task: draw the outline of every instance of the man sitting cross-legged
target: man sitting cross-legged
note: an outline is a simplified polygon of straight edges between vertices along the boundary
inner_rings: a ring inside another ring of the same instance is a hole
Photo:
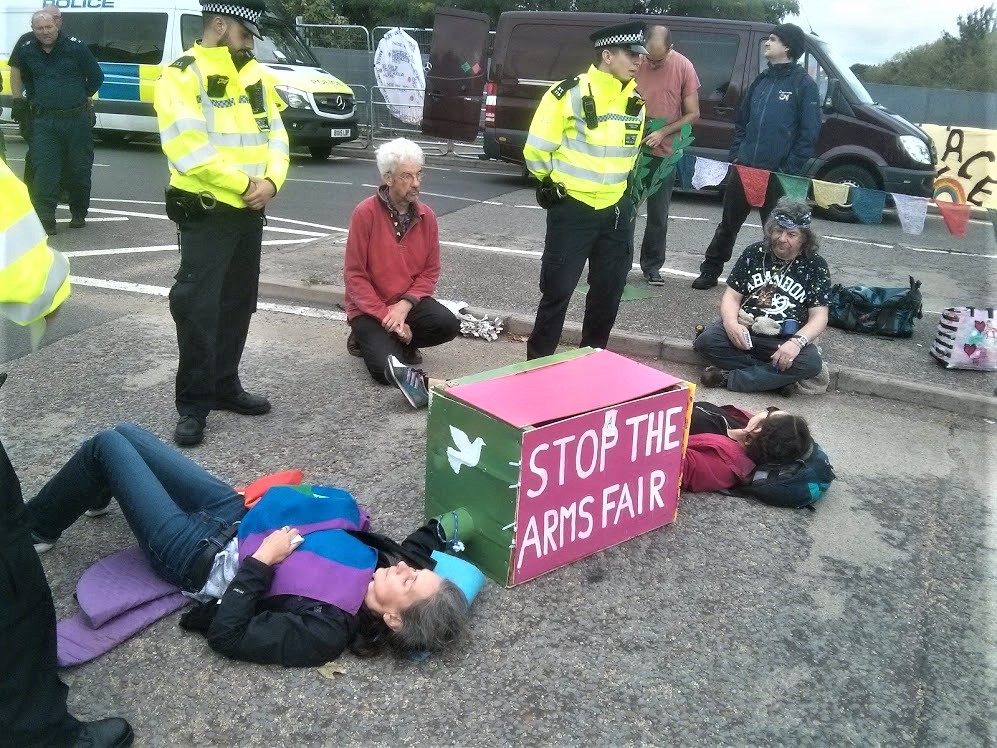
[[[424,156],[419,146],[403,137],[382,145],[377,151],[377,166],[384,182],[376,194],[359,203],[351,217],[346,248],[344,272],[347,318],[352,329],[346,346],[351,354],[362,357],[373,379],[383,384],[395,383],[413,407],[423,407],[428,401],[428,379],[421,371],[410,367],[421,363],[420,347],[440,345],[455,338],[459,331],[459,322],[455,315],[432,297],[440,272],[440,254],[437,221],[432,209],[418,201]]]

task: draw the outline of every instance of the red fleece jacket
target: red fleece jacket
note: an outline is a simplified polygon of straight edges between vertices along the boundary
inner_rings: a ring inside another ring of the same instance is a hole
[[[397,240],[392,221],[380,197],[376,194],[358,203],[351,217],[345,255],[344,275],[347,317],[351,320],[359,315],[369,315],[380,321],[386,315],[388,306],[408,295],[417,301],[433,294],[440,274],[440,256],[437,218],[429,207],[420,202],[415,205],[416,216],[401,241]]]

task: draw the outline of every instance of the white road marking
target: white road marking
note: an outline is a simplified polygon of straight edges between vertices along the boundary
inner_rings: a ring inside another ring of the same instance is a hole
[[[87,217],[87,223],[106,222],[120,222],[130,220],[125,216],[115,216],[111,217]],[[56,223],[68,223],[73,219],[69,218],[57,218]]]
[[[130,199],[100,198],[92,197],[90,202],[102,202],[117,203],[132,204],[153,205],[164,206],[166,202],[162,201],[134,200]]]
[[[168,297],[170,288],[151,285],[74,276],[70,276],[71,284],[90,287],[124,291],[162,297]],[[346,314],[340,311],[326,310],[309,307],[265,302],[261,302],[256,306],[259,310],[270,311],[298,316],[342,321],[346,322]]]
[[[68,251],[61,253],[70,258],[77,257],[115,255],[148,253],[172,250],[177,251],[176,243],[168,245],[159,245],[106,249],[88,250]],[[303,239],[282,239],[266,240],[262,241],[262,246],[278,246],[308,243],[314,241],[313,237]]]
[[[285,182],[293,182],[312,183],[336,185],[344,185],[351,186],[356,184],[352,182],[336,181],[328,180],[310,179],[286,178]]]
[[[264,231],[268,231],[282,233],[309,236],[315,238],[321,238],[327,236],[327,234],[313,231],[280,227],[267,225],[268,226],[264,226]]]
[[[164,220],[169,220],[165,214],[156,214],[140,212],[106,209],[90,207],[90,212],[101,213],[115,215],[120,215],[143,218],[148,218]]]
[[[273,216],[268,216],[268,221],[275,221],[323,229],[330,231],[348,232],[347,228],[333,226],[300,220],[277,217]]]

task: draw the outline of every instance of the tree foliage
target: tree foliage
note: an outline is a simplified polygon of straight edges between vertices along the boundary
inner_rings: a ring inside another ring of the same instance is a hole
[[[997,88],[997,9],[992,3],[957,19],[958,38],[944,31],[937,41],[918,46],[900,53],[880,65],[870,66],[853,65],[852,70],[864,82],[989,92]]]
[[[302,15],[307,23],[348,23],[372,28],[376,26],[431,27],[436,7],[458,8],[487,14],[495,23],[502,12],[513,10],[539,10],[657,14],[750,20],[777,23],[787,15],[799,11],[798,0],[444,0],[437,2],[430,0],[270,0],[271,4],[282,5],[290,16]]]

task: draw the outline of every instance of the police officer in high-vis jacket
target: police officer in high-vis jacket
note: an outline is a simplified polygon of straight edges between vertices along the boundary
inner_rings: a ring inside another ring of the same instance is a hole
[[[262,415],[272,408],[267,398],[244,391],[239,375],[239,367],[257,297],[265,208],[285,181],[289,160],[288,138],[278,111],[284,106],[253,55],[253,37],[261,38],[258,25],[265,8],[262,0],[234,0],[230,3],[202,0],[203,38],[165,69],[154,90],[162,146],[172,174],[166,200],[168,215],[179,224],[181,260],[170,295],[170,308],[177,327],[179,362],[176,383],[176,406],[180,417],[173,436],[176,443],[187,446],[201,442],[209,410],[223,409],[247,415]]]
[[[0,746],[92,746],[102,748],[130,746],[133,736],[131,726],[122,718],[110,718],[84,723],[67,713],[67,687],[58,677],[55,609],[45,574],[32,542],[18,478],[4,448],[0,442],[0,643]],[[40,323],[63,303],[70,293],[69,264],[65,257],[47,246],[46,233],[30,202],[27,189],[2,161],[0,166],[0,317],[25,326]],[[0,373],[0,386],[7,377]]]
[[[644,50],[644,24],[632,22],[604,28],[590,35],[596,50],[596,62],[584,73],[555,85],[544,95],[533,119],[524,152],[527,167],[541,181],[537,199],[547,210],[547,230],[540,277],[541,299],[526,354],[531,359],[555,353],[571,297],[587,260],[589,272],[581,345],[605,348],[615,320],[631,262],[628,239],[633,205],[626,194],[629,174],[640,148],[644,118],[643,103],[635,91],[634,77]]]

